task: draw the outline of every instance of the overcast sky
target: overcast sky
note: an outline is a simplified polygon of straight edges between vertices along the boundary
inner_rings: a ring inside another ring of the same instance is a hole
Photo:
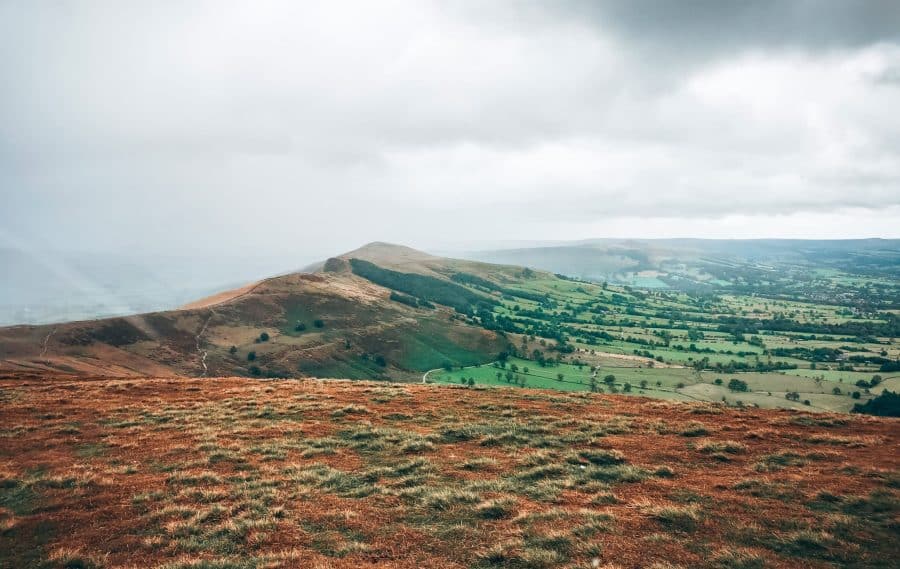
[[[0,245],[155,253],[270,255],[306,260],[347,250],[376,239],[435,249],[521,240],[553,240],[604,237],[900,237],[900,2],[847,0],[547,2],[362,1],[130,2],[2,0],[0,6]]]

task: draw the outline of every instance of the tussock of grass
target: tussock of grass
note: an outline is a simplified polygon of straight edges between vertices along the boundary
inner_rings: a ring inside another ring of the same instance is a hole
[[[763,479],[749,478],[741,481],[733,485],[734,490],[745,492],[755,497],[783,500],[788,499],[795,499],[800,495],[799,491],[795,488],[782,483],[773,482]]]
[[[613,493],[609,492],[599,492],[590,499],[589,504],[593,506],[599,506],[612,505],[620,503],[620,501]]]
[[[59,567],[66,569],[102,569],[107,566],[105,556],[91,555],[84,554],[80,549],[66,548],[59,548],[52,551],[48,557],[49,563],[43,564],[41,569],[47,569]]]
[[[672,530],[682,532],[691,532],[695,530],[700,520],[699,508],[695,505],[687,506],[667,506],[651,507],[646,510],[646,513],[666,527]]]
[[[695,422],[691,422],[681,430],[679,434],[686,437],[693,437],[704,436],[709,434],[709,430],[703,423]]]
[[[479,494],[471,491],[456,489],[440,489],[427,490],[422,499],[422,504],[427,508],[435,510],[446,510],[459,505],[477,503],[481,498]]]
[[[773,472],[781,470],[786,467],[807,465],[809,461],[805,457],[793,452],[781,452],[762,456],[759,461],[753,465],[753,469],[759,472]]]
[[[731,440],[717,441],[708,440],[700,442],[696,445],[696,449],[701,452],[706,454],[721,453],[737,454],[747,452],[747,446],[739,442]]]
[[[585,450],[571,454],[568,458],[569,462],[578,463],[584,461],[596,465],[612,465],[624,463],[626,460],[624,455],[619,450]]]
[[[766,566],[765,559],[760,556],[745,550],[728,548],[719,551],[712,557],[706,565],[710,569],[761,569]]]
[[[331,491],[342,497],[361,498],[372,495],[378,491],[371,481],[356,475],[332,468],[326,465],[316,464],[304,470],[294,473],[291,478],[296,483],[320,489]]]
[[[482,518],[495,520],[509,517],[514,513],[517,501],[511,498],[500,498],[486,501],[479,504],[475,507],[475,514]]]
[[[563,476],[567,473],[567,469],[563,466],[559,464],[544,464],[518,471],[515,475],[515,479],[522,482],[532,482],[547,479],[554,479]]]
[[[816,427],[828,427],[832,428],[845,426],[849,424],[849,420],[844,417],[825,415],[818,415],[805,414],[799,416],[791,417],[788,422],[793,425]]]
[[[166,483],[172,485],[192,486],[207,485],[222,484],[222,479],[216,473],[208,471],[196,473],[177,473],[173,474],[167,479]]]
[[[484,457],[479,457],[466,460],[460,466],[463,470],[474,471],[482,471],[495,469],[499,465],[498,461],[492,458]]]

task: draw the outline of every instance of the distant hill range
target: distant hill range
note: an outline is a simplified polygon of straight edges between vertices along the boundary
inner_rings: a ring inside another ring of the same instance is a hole
[[[31,250],[0,248],[0,326],[18,324],[39,324],[141,313],[175,308],[198,298],[266,276],[281,273],[284,267],[276,260],[259,255],[240,257],[236,254],[220,257],[208,255],[182,256],[127,255],[95,252]]]
[[[527,266],[578,278],[651,288],[667,288],[704,291],[725,290],[774,281],[781,277],[794,281],[820,276],[825,277],[835,271],[848,274],[896,280],[900,278],[900,239],[820,240],[766,239],[750,240],[666,239],[599,239],[548,246],[463,252],[462,257],[480,261]]]

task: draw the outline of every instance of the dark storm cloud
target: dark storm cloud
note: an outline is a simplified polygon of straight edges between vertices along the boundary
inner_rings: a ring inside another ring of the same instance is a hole
[[[615,1],[569,0],[547,5],[568,17],[591,23],[631,43],[647,45],[675,54],[707,55],[739,50],[800,47],[811,50],[865,46],[884,41],[897,41],[900,37],[900,3],[893,0],[757,0],[735,1],[711,0],[623,0]]]

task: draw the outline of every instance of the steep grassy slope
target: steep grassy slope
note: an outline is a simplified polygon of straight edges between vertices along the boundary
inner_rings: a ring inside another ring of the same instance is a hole
[[[760,568],[895,567],[900,550],[896,531],[900,505],[900,434],[898,420],[744,409],[582,393],[313,380],[262,382],[236,378],[108,380],[68,380],[45,377],[38,381],[0,379],[0,567],[201,569],[292,569],[300,567],[481,568]]]

